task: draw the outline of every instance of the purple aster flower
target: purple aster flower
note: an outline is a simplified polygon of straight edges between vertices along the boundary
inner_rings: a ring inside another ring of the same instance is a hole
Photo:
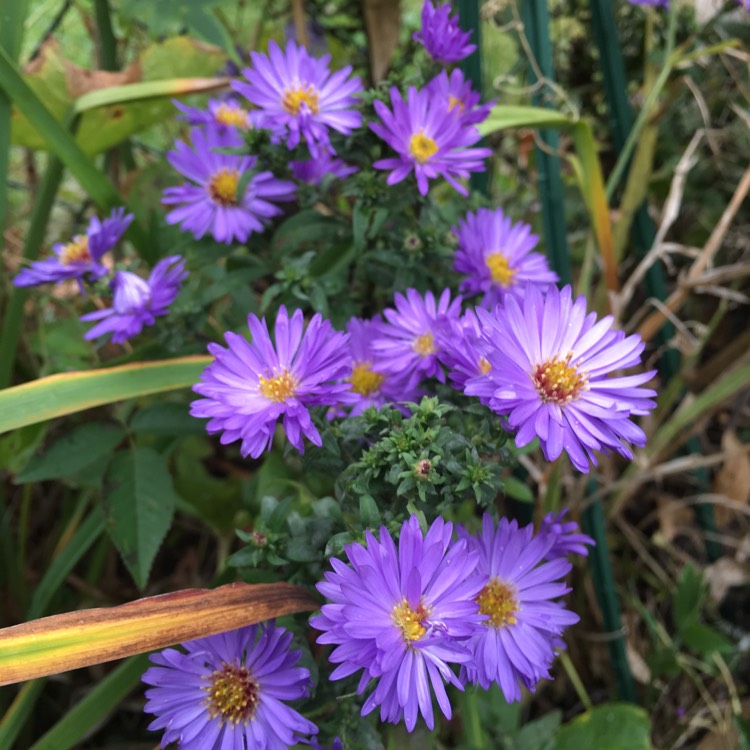
[[[156,264],[147,281],[130,271],[117,271],[110,285],[113,290],[113,307],[80,316],[82,321],[101,321],[85,334],[85,340],[91,340],[106,334],[111,334],[111,343],[121,344],[140,333],[144,327],[153,325],[156,318],[168,314],[170,305],[178,295],[182,282],[188,275],[184,268],[184,260],[179,254],[165,258]]]
[[[480,94],[474,91],[470,82],[466,80],[462,71],[457,68],[450,73],[443,71],[426,85],[426,89],[433,96],[441,99],[449,112],[458,117],[464,125],[475,125],[484,121],[489,114],[492,104],[480,105]]]
[[[362,695],[371,679],[376,681],[376,686],[363,705],[362,714],[366,715],[380,705],[380,720],[396,723],[405,718],[407,731],[412,731],[420,713],[431,730],[434,725],[432,690],[444,715],[450,719],[451,709],[443,682],[464,689],[451,670],[450,663],[465,664],[470,657],[462,642],[479,630],[481,620],[475,600],[484,582],[474,574],[478,553],[468,553],[466,540],[451,542],[452,525],[438,517],[423,535],[417,517],[412,515],[402,526],[397,548],[385,527],[381,527],[378,541],[371,532],[366,531],[366,546],[351,543],[345,549],[350,565],[334,558],[330,561],[333,569],[317,587],[329,602],[321,608],[321,614],[311,619],[311,625],[322,632],[317,643],[335,644],[329,659],[338,667],[330,674],[333,681],[363,670],[357,691]]]
[[[19,288],[55,282],[56,283],[69,279],[77,279],[82,292],[82,280],[85,276],[90,281],[94,281],[106,275],[109,270],[100,262],[103,255],[116,245],[134,218],[132,214],[126,214],[123,207],[112,210],[109,217],[101,221],[96,217],[91,218],[86,234],[74,236],[68,243],[57,243],[53,245],[53,252],[56,256],[32,263],[30,267],[22,269],[12,283]]]
[[[191,403],[192,416],[209,419],[207,429],[209,433],[221,432],[221,444],[227,444],[241,439],[241,455],[257,458],[271,448],[275,425],[283,414],[283,426],[290,443],[300,452],[304,453],[303,436],[318,446],[322,445],[321,436],[310,418],[309,406],[338,404],[342,393],[350,389],[350,384],[334,382],[346,377],[350,370],[351,357],[348,350],[348,335],[333,330],[329,321],[316,314],[305,329],[302,311],[296,309],[290,321],[285,306],[280,306],[275,323],[275,347],[271,340],[265,318],[260,320],[253,314],[248,315],[248,325],[253,338],[251,344],[238,334],[227,332],[225,338],[228,349],[213,343],[208,347],[215,360],[202,372],[201,381],[193,387],[193,391],[205,397]]]
[[[289,650],[293,635],[272,622],[260,626],[254,625],[181,644],[184,651],[170,647],[149,657],[153,665],[142,675],[142,681],[151,687],[145,693],[147,700],[145,711],[158,717],[147,728],[152,731],[164,730],[161,748],[176,742],[182,750],[243,750],[287,748],[317,733],[317,727],[284,702],[307,697],[311,683],[309,670],[297,665],[302,652]]]
[[[420,394],[417,383],[410,379],[407,374],[390,372],[380,363],[380,356],[373,345],[381,321],[379,317],[372,320],[353,318],[347,323],[347,330],[350,336],[349,343],[352,359],[351,371],[347,379],[351,386],[351,390],[342,395],[342,404],[353,406],[349,416],[356,416],[372,406],[379,410],[383,405],[417,400]]]
[[[238,189],[244,175],[254,169],[257,163],[256,156],[221,153],[218,149],[235,148],[242,145],[242,138],[233,130],[210,127],[204,129],[192,129],[190,135],[192,147],[183,142],[176,142],[174,150],[167,153],[167,159],[174,168],[188,178],[191,182],[164,190],[163,204],[179,206],[167,214],[166,219],[169,224],[181,223],[183,230],[191,232],[198,239],[209,233],[219,242],[230,244],[235,241],[246,242],[252,232],[264,232],[264,221],[282,213],[282,209],[275,203],[293,200],[296,188],[293,183],[275,178],[271,172],[265,171],[253,174],[242,196],[238,196]]]
[[[586,314],[586,300],[582,295],[573,302],[569,285],[561,291],[550,285],[545,297],[534,284],[527,288],[523,300],[507,295],[504,308],[496,307],[493,314],[478,308],[484,354],[491,366],[486,378],[468,381],[465,393],[490,398],[490,407],[498,413],[508,415],[508,427],[517,430],[515,441],[520,448],[538,436],[545,456],[554,461],[564,449],[580,472],[588,473],[590,461],[596,466],[594,451],[615,451],[631,460],[633,456],[627,444],[644,445],[646,438],[642,430],[631,421],[630,416],[647,414],[656,404],[650,399],[657,394],[652,390],[639,387],[653,377],[655,371],[620,377],[607,377],[615,371],[638,365],[645,345],[639,336],[611,330],[614,317],[608,316],[597,322],[595,313]]]
[[[468,177],[471,172],[484,171],[485,167],[483,159],[491,155],[491,149],[470,147],[482,138],[474,125],[467,125],[447,107],[442,97],[435,96],[427,88],[420,90],[410,86],[406,103],[397,89],[392,87],[390,93],[393,112],[382,101],[376,100],[373,106],[382,123],[371,123],[369,127],[397,153],[397,157],[378,160],[372,165],[377,169],[392,170],[387,179],[389,185],[398,183],[414,172],[420,194],[427,195],[429,180],[444,177],[460,194],[467,195],[467,189],[456,180]]]
[[[447,3],[436,8],[430,0],[425,0],[421,15],[422,27],[420,31],[414,33],[413,39],[423,45],[427,52],[435,61],[445,64],[457,62],[466,57],[476,50],[476,45],[469,43],[471,32],[462,32],[457,15],[451,15],[451,4]]]
[[[294,149],[304,138],[313,157],[317,158],[321,152],[331,150],[328,132],[329,127],[345,135],[361,125],[361,114],[353,108],[359,103],[355,95],[363,90],[359,77],[349,78],[352,68],[348,66],[332,74],[329,69],[330,54],[317,59],[290,39],[284,53],[273,39],[269,44],[268,55],[251,51],[253,68],[243,70],[246,81],[232,81],[232,87],[259,108],[256,125],[272,130],[279,138],[286,138],[288,149]]]
[[[533,690],[540,679],[549,677],[548,671],[554,658],[554,650],[565,628],[579,620],[576,614],[567,610],[556,600],[570,591],[561,580],[573,566],[563,557],[544,563],[555,537],[543,534],[534,537],[531,525],[519,529],[516,521],[501,520],[497,528],[489,515],[484,514],[481,533],[476,538],[459,527],[459,536],[467,540],[470,549],[481,554],[478,569],[484,585],[476,599],[481,613],[487,617],[480,631],[471,638],[467,644],[473,653],[472,661],[461,667],[461,679],[488,689],[494,681],[499,685],[507,701],[512,702],[521,699],[521,684]]]
[[[490,363],[484,358],[480,344],[481,330],[475,310],[468,309],[461,318],[447,318],[439,329],[438,336],[438,358],[449,370],[448,376],[454,388],[463,391],[468,380],[485,376],[491,368]],[[489,399],[482,397],[481,401],[487,405]]]
[[[494,210],[482,208],[475,213],[468,213],[453,230],[458,238],[458,246],[454,266],[455,271],[468,275],[461,283],[460,290],[470,294],[484,293],[482,303],[489,308],[502,301],[510,294],[522,297],[526,288],[531,284],[545,287],[558,281],[558,275],[550,270],[546,257],[538,252],[531,252],[538,242],[538,237],[533,234],[529,225],[521,222],[515,223],[498,208]]]
[[[319,185],[327,174],[339,179],[343,179],[357,172],[358,168],[350,165],[340,159],[335,157],[328,152],[322,152],[319,157],[303,161],[291,161],[289,165],[291,169],[293,177],[303,182],[313,185]]]
[[[214,126],[221,131],[236,129],[242,131],[247,131],[253,127],[255,114],[242,106],[239,100],[235,97],[226,97],[219,99],[210,99],[206,110],[183,104],[177,100],[173,100],[174,105],[183,113],[177,118],[184,120],[191,126]]]
[[[399,293],[395,293],[395,309],[389,308],[384,311],[385,321],[377,321],[373,329],[375,336],[371,346],[378,359],[379,365],[384,371],[411,378],[416,384],[421,378],[435,377],[441,382],[445,382],[445,376],[438,360],[439,344],[439,334],[445,320],[459,317],[461,310],[461,298],[457,297],[451,302],[449,289],[445,289],[437,302],[432,292],[428,291],[423,298],[415,289],[408,289],[405,296]]]
[[[569,509],[564,509],[557,513],[548,513],[542,520],[539,531],[540,535],[547,534],[553,537],[554,541],[546,556],[548,560],[575,554],[587,557],[589,552],[587,546],[596,546],[595,540],[580,532],[577,522],[563,520]]]

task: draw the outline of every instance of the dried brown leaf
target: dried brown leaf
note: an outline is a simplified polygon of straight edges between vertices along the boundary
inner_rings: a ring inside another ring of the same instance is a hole
[[[385,76],[390,66],[393,53],[397,46],[399,41],[401,18],[399,0],[363,0],[363,10],[369,50],[371,72],[373,83],[377,85]]]

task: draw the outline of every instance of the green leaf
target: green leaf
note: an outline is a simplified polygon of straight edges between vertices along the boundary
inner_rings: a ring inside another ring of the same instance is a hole
[[[530,722],[523,726],[509,744],[509,750],[547,750],[553,746],[553,736],[560,726],[561,716],[561,711],[551,711],[538,719]]]
[[[600,748],[608,750],[650,750],[650,722],[646,711],[631,704],[619,703],[609,703],[597,707],[581,715],[562,727],[555,737],[554,750],[578,750]]]
[[[719,632],[713,628],[700,622],[695,619],[693,619],[679,629],[679,633],[686,645],[705,658],[714,653],[730,653],[733,649],[733,644]]]
[[[509,476],[502,479],[502,491],[507,496],[522,502],[533,503],[535,498],[531,488],[526,484],[513,476]]]
[[[130,429],[137,434],[142,433],[161,436],[172,436],[176,435],[183,436],[191,434],[205,434],[205,422],[190,415],[188,405],[174,402],[163,402],[150,405],[136,412],[130,422]]]
[[[376,529],[382,522],[381,515],[374,498],[370,495],[366,494],[361,496],[359,501],[360,519],[364,528]]]
[[[136,363],[98,370],[58,374],[17,386],[0,390],[0,433],[102,405],[140,396],[188,387],[197,382],[202,371],[213,359],[207,355],[144,363]]]
[[[673,601],[675,626],[678,630],[686,623],[697,615],[704,595],[705,586],[701,575],[691,564],[687,564],[683,569]]]
[[[74,706],[66,711],[63,717],[32,746],[29,750],[68,750],[77,746],[90,731],[101,723],[128,695],[138,684],[141,676],[149,665],[148,656],[144,654],[129,658],[96,683],[92,689]]]
[[[177,498],[172,485],[172,480],[163,457],[150,448],[136,448],[130,451],[118,453],[106,474],[103,507],[106,528],[139,588],[145,588],[154,558],[171,524]]]
[[[85,470],[110,453],[123,439],[126,432],[118,425],[99,422],[81,424],[54,442],[42,455],[32,457],[15,479],[18,484],[43,481],[71,476]]]

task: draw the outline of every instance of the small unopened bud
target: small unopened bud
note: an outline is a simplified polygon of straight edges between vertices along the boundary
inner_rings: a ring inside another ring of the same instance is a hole
[[[414,473],[418,479],[428,479],[430,475],[432,468],[432,462],[428,459],[423,459],[414,464]]]

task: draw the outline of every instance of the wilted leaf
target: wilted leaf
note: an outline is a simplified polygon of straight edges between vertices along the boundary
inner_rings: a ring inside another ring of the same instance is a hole
[[[705,568],[704,577],[708,584],[710,597],[717,604],[722,602],[730,588],[743,585],[750,582],[750,569],[729,557],[723,557]]]
[[[745,445],[738,439],[735,433],[727,429],[723,434],[721,442],[722,450],[726,455],[726,459],[716,476],[714,483],[714,491],[735,501],[744,503],[750,501],[750,456]],[[716,521],[722,525],[729,521],[734,513],[718,503],[715,507]]]
[[[107,455],[121,442],[125,434],[124,430],[118,425],[99,422],[81,424],[58,439],[39,456],[33,456],[15,479],[16,484],[41,481],[72,476],[88,468]]]
[[[136,448],[130,451],[118,453],[106,473],[103,506],[106,528],[139,588],[145,588],[153,560],[170,526],[176,503],[176,498],[170,474],[162,456],[150,448]]]
[[[213,590],[193,589],[142,599],[116,607],[82,610],[41,619],[0,630],[0,686],[118,659],[187,641],[223,632],[284,615],[316,609],[320,604],[307,590],[287,583],[255,584],[233,583]]]
[[[619,703],[611,703],[596,707],[576,718],[561,728],[555,739],[554,750],[578,750],[598,748],[609,750],[648,750],[652,747],[649,739],[650,725],[647,713],[641,708],[629,704]]]
[[[39,55],[25,72],[24,79],[55,117],[62,121],[78,99],[94,92],[135,83],[211,76],[225,63],[226,55],[221,50],[186,37],[175,37],[147,48],[138,60],[119,73],[79,68],[65,58],[56,42],[52,39],[44,45]],[[170,97],[203,89],[205,82],[197,80],[195,90],[179,82],[160,98],[149,98],[143,101],[126,101],[96,108],[84,113],[79,124],[76,139],[81,148],[88,154],[98,153],[119,143],[129,136],[170,116],[175,111]],[[37,149],[47,149],[47,144],[24,116],[14,110],[12,139],[15,144]]]

